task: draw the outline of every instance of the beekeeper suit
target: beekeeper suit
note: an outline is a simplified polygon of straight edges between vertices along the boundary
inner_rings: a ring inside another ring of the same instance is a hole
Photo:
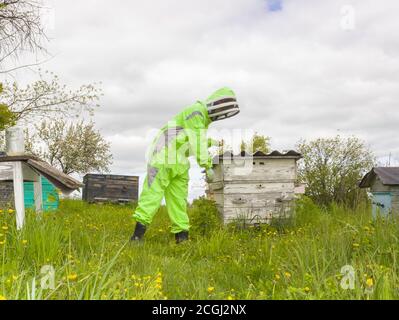
[[[171,120],[160,132],[149,149],[147,174],[137,208],[133,217],[137,222],[135,232],[131,240],[135,241],[142,240],[146,230],[152,221],[161,204],[163,198],[165,198],[167,211],[172,224],[172,231],[176,236],[177,243],[188,240],[189,220],[187,213],[187,203],[190,165],[189,156],[194,155],[199,165],[205,169],[209,180],[213,180],[212,159],[207,149],[216,143],[207,139],[207,129],[212,122],[226,119],[235,116],[240,112],[234,92],[228,88],[222,88],[209,97],[206,101],[199,101],[185,109]]]

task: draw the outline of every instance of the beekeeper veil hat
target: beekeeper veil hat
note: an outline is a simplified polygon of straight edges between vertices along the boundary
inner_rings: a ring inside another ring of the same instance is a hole
[[[222,120],[233,117],[240,113],[239,105],[238,105],[235,93],[229,88],[222,88],[217,91],[207,99],[206,104],[207,104],[208,114],[212,122]]]

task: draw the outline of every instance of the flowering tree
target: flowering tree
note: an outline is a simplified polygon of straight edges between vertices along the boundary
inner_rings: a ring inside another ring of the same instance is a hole
[[[14,114],[14,120],[18,122],[29,122],[33,119],[46,118],[66,117],[77,116],[86,111],[92,114],[95,108],[99,106],[98,103],[99,99],[102,94],[100,89],[95,84],[83,85],[79,88],[75,90],[69,89],[61,83],[58,76],[52,73],[40,71],[38,80],[24,87],[20,87],[16,82],[12,83],[6,81],[3,85],[3,92],[0,96],[0,100],[3,104],[8,106],[9,111]]]
[[[335,202],[353,207],[355,207],[362,201],[367,199],[364,190],[359,189],[358,184],[365,173],[371,169],[375,163],[375,158],[373,154],[362,141],[355,137],[345,139],[338,136],[333,138],[320,138],[309,142],[305,141],[301,141],[297,147],[299,152],[303,154],[303,159],[300,163],[299,170],[299,176],[301,181],[307,185],[306,193],[312,200],[321,205],[327,206]]]
[[[86,124],[82,121],[74,123],[69,123],[64,120],[58,120],[50,122],[43,121],[41,125],[36,127],[37,133],[27,140],[27,150],[39,156],[67,174],[85,174],[93,171],[97,172],[104,171],[108,171],[109,166],[112,162],[112,156],[110,152],[110,145],[94,127],[94,123],[90,123]]]

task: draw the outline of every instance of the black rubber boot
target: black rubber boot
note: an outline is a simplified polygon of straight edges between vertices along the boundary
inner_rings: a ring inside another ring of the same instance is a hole
[[[132,242],[138,241],[142,241],[144,237],[147,228],[146,227],[146,226],[138,222],[137,222],[136,226],[135,231],[131,239]]]
[[[189,233],[187,231],[183,231],[183,232],[178,233],[175,235],[176,243],[177,244],[179,244],[189,240]]]

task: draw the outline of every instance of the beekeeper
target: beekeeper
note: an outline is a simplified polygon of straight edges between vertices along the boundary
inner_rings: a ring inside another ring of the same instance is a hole
[[[207,137],[207,129],[212,122],[227,119],[236,115],[240,112],[235,93],[230,88],[222,88],[209,97],[206,101],[198,101],[185,109],[171,120],[160,132],[149,149],[147,174],[137,208],[133,216],[137,222],[134,234],[130,240],[137,241],[142,240],[147,229],[151,223],[163,200],[165,198],[167,211],[172,224],[171,232],[175,235],[177,244],[188,240],[190,227],[187,212],[187,203],[190,165],[189,156],[194,155],[199,165],[206,170],[208,181],[212,181],[214,175],[212,159],[207,148],[214,146],[215,142]]]

